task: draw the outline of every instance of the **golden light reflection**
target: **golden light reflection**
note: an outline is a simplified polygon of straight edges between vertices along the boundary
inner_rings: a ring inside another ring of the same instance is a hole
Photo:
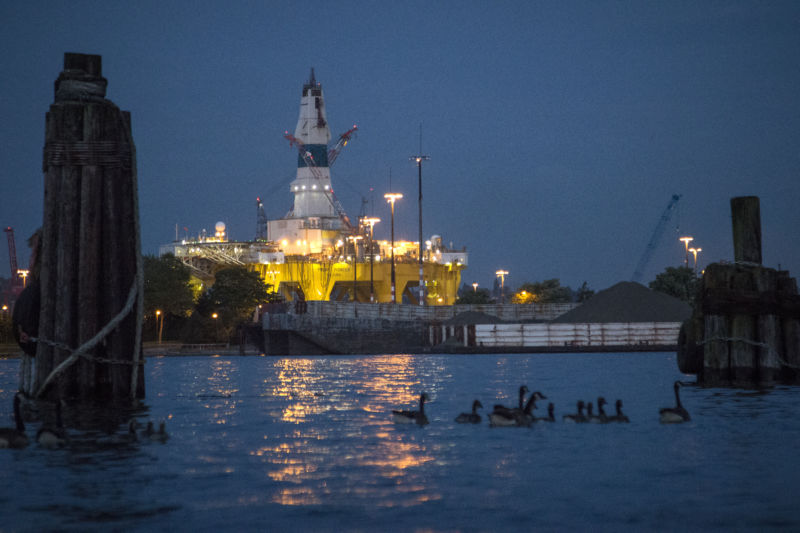
[[[307,505],[325,501],[335,489],[328,473],[345,470],[364,480],[356,486],[349,485],[344,489],[356,496],[362,494],[384,507],[409,506],[441,498],[441,494],[431,491],[421,470],[436,460],[436,455],[424,441],[417,440],[415,431],[423,428],[401,428],[393,424],[391,409],[416,409],[422,382],[441,369],[420,366],[418,359],[404,353],[371,358],[283,358],[273,361],[275,373],[263,381],[263,396],[277,399],[267,414],[277,423],[264,432],[263,440],[249,454],[265,462],[265,476],[282,487],[271,496],[273,502],[285,505]],[[354,443],[350,449],[341,449],[342,438]],[[397,498],[398,485],[405,496]],[[425,390],[435,399],[436,390]]]

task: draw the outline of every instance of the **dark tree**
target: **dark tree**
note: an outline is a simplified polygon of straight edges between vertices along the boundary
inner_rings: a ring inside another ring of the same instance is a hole
[[[520,303],[566,303],[571,301],[571,291],[569,287],[561,287],[559,279],[552,279],[539,282],[525,283],[520,286],[514,296],[514,301]]]
[[[191,282],[191,274],[189,268],[173,255],[169,254],[161,257],[157,257],[148,255],[143,257],[144,267],[144,307],[146,316],[155,316],[156,309],[163,313],[178,316],[188,316],[194,305],[195,300]]]
[[[590,289],[586,281],[585,280],[576,293],[575,298],[576,302],[581,303],[585,302],[594,295],[595,291]]]
[[[463,292],[455,302],[456,305],[475,304],[486,304],[490,303],[491,297],[488,289],[479,289],[475,290],[471,288],[469,289],[471,290]]]
[[[649,288],[653,290],[673,296],[689,303],[693,304],[694,300],[694,296],[698,287],[698,279],[695,275],[694,271],[690,268],[684,266],[680,267],[667,267],[664,272],[656,276],[655,280],[649,283]]]
[[[197,305],[197,311],[204,316],[210,316],[214,313],[218,314],[220,321],[227,326],[232,326],[239,322],[247,320],[254,312],[257,306],[271,301],[274,296],[268,293],[269,285],[265,284],[256,271],[249,271],[243,267],[229,267],[216,272],[214,285],[204,294],[200,298]]]

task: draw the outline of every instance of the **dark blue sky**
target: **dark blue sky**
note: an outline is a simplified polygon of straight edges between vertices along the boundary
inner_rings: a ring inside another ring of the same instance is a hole
[[[498,268],[509,270],[508,285],[554,278],[576,289],[584,281],[598,291],[630,277],[672,195],[683,194],[679,209],[644,275],[644,282],[684,259],[675,224],[701,248],[700,265],[733,258],[729,201],[732,196],[756,195],[761,198],[764,264],[800,274],[800,179],[800,2],[394,2],[33,2],[4,2],[0,8],[3,73],[0,82],[0,225],[15,227],[20,263],[28,261],[24,239],[41,224],[43,185],[41,167],[45,113],[53,100],[53,83],[62,68],[64,51],[102,54],[109,99],[131,113],[137,149],[143,249],[149,254],[174,238],[176,224],[194,234],[224,220],[233,239],[253,239],[256,229],[255,196],[263,197],[269,218],[283,217],[292,205],[288,185],[295,173],[296,153],[281,136],[296,125],[301,88],[313,66],[325,92],[329,122],[334,136],[358,123],[359,133],[332,168],[333,185],[347,212],[355,216],[373,186],[378,237],[388,237],[388,209],[382,199],[392,173],[393,188],[407,194],[395,213],[398,237],[417,239],[416,168],[407,158],[418,151],[422,123],[423,151],[432,157],[424,168],[424,230],[471,252],[463,281],[490,285]],[[9,276],[7,247],[0,247],[0,276]]]

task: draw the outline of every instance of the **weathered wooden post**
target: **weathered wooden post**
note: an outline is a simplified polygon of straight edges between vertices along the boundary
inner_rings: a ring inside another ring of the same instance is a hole
[[[72,397],[122,400],[144,396],[144,383],[141,369],[142,265],[140,251],[135,149],[131,131],[130,115],[105,98],[107,80],[102,77],[101,56],[65,53],[64,68],[55,82],[55,99],[47,114],[43,164],[44,178],[44,196],[40,322],[34,382],[27,387],[40,397],[57,398]]]
[[[762,265],[761,229],[760,216],[760,205],[758,197],[749,196],[731,198],[731,206],[733,233],[734,259],[736,263],[752,263],[756,265]]]

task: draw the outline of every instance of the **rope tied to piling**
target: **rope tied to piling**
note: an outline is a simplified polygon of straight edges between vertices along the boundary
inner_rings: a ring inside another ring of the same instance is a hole
[[[106,359],[97,357],[87,353],[108,336],[133,309],[137,300],[136,296],[139,292],[139,279],[142,275],[141,270],[139,270],[129,293],[125,304],[118,314],[113,318],[93,337],[73,351],[68,345],[45,339],[35,339],[39,342],[58,348],[67,350],[71,352],[69,356],[51,371],[36,392],[35,397],[41,397],[54,379],[77,361],[80,356],[93,361],[115,364],[139,365],[139,361],[136,355],[132,361]]]
[[[795,369],[800,369],[800,365],[796,365],[786,361],[774,347],[770,344],[745,338],[737,337],[712,337],[714,338],[705,339],[697,343],[698,347],[708,343],[717,341],[724,342],[741,342],[749,345],[767,349],[771,356],[772,355],[784,366]]]

